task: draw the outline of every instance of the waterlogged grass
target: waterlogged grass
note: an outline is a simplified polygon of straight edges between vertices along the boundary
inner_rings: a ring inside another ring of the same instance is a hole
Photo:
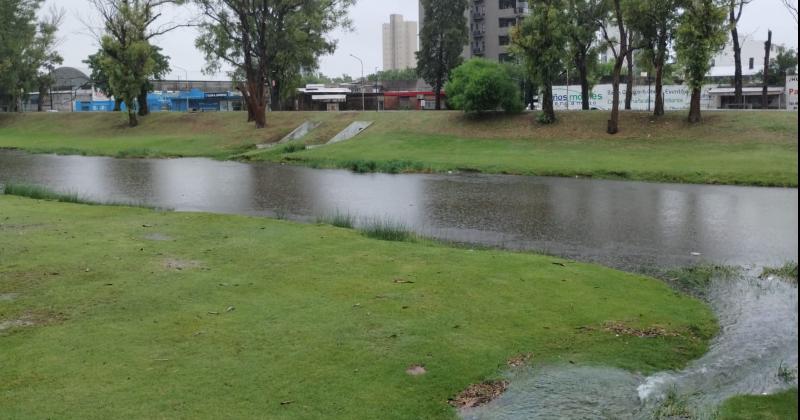
[[[317,218],[317,223],[322,224],[326,224],[341,228],[353,229],[355,226],[357,221],[357,217],[347,212],[342,212],[338,210],[331,214]]]
[[[559,122],[551,125],[538,125],[531,113],[470,118],[459,112],[396,112],[376,113],[277,112],[268,114],[268,128],[256,131],[242,113],[206,113],[200,114],[156,113],[144,119],[140,127],[132,129],[125,127],[125,116],[109,113],[0,115],[0,147],[11,147],[36,152],[133,157],[205,156],[222,159],[240,159],[288,162],[316,167],[348,169],[359,172],[383,172],[390,173],[468,171],[530,175],[581,177],[672,182],[796,187],[798,178],[797,142],[798,130],[796,114],[784,112],[706,112],[702,125],[688,125],[683,112],[673,112],[655,120],[647,113],[626,112],[621,115],[621,132],[613,137],[605,134],[607,112],[575,112],[559,114]],[[351,140],[328,146],[304,150],[294,146],[255,150],[255,145],[276,142],[305,121],[318,121],[321,125],[299,141],[311,145],[322,144],[354,120],[374,121],[370,129]]]
[[[387,218],[374,217],[365,219],[357,228],[360,233],[369,238],[387,241],[409,241],[415,239],[416,237],[408,226],[401,222]]]
[[[11,326],[0,331],[0,405],[4,418],[47,418],[65,412],[72,418],[155,418],[450,419],[456,414],[446,401],[471,385],[499,375],[512,355],[535,353],[534,363],[573,362],[617,367],[644,373],[680,368],[705,352],[716,327],[709,307],[651,278],[545,256],[489,250],[465,250],[422,241],[402,242],[369,239],[355,230],[239,216],[147,211],[134,208],[91,206],[0,196],[0,294],[15,294],[13,300],[0,300],[0,325]],[[622,339],[597,327],[616,320],[636,328],[665,325],[679,334],[647,339]],[[412,365],[423,365],[428,373],[412,377],[405,372]],[[699,326],[701,334],[693,333],[690,326]]]
[[[4,195],[16,196],[42,200],[54,201],[66,203],[93,205],[133,207],[137,207],[150,209],[169,210],[167,209],[162,209],[142,203],[126,202],[98,201],[83,197],[76,193],[72,192],[57,192],[40,185],[26,184],[8,183],[3,186],[2,191]]]
[[[47,200],[71,203],[86,203],[86,200],[80,198],[77,193],[59,193],[38,185],[24,184],[8,183],[3,186],[3,194],[30,198],[34,199]]]
[[[796,388],[784,392],[772,395],[760,396],[738,396],[730,399],[724,402],[719,411],[718,420],[793,420],[798,418],[798,392]]]
[[[729,278],[739,273],[741,269],[736,267],[717,265],[695,265],[697,266],[684,267],[668,271],[658,276],[661,277],[680,290],[689,293],[700,296],[704,295],[709,285],[714,278]]]
[[[783,266],[777,267],[764,267],[761,274],[761,278],[766,278],[770,276],[773,276],[787,280],[793,281],[796,283],[798,280],[798,262],[786,262]]]

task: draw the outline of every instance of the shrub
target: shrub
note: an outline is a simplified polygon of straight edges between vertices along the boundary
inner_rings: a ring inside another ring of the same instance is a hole
[[[448,105],[466,112],[478,112],[494,111],[501,109],[508,113],[517,113],[522,111],[523,107],[519,88],[504,65],[484,59],[476,58],[466,62],[454,70],[445,88],[448,99]]]

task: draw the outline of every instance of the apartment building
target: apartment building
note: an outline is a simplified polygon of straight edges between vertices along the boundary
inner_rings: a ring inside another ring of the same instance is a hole
[[[465,46],[463,54],[464,58],[479,57],[500,61],[509,60],[508,48],[510,44],[510,30],[529,13],[527,0],[469,0],[467,12],[469,29],[469,43]],[[424,25],[424,11],[420,1],[420,25]]]
[[[383,24],[383,70],[402,70],[416,67],[416,57],[415,53],[418,51],[418,29],[417,22],[409,21],[404,21],[403,15],[392,14],[388,23]]]

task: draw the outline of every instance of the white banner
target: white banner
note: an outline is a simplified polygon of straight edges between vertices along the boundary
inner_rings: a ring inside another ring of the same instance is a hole
[[[553,86],[555,110],[580,110],[582,105],[581,87],[577,85],[568,86]],[[687,85],[664,85],[663,89],[665,110],[685,110],[689,108],[691,96],[691,91]],[[632,109],[642,111],[653,110],[655,101],[655,90],[653,85],[649,86],[633,86]],[[593,86],[589,103],[591,108],[603,110],[610,110],[612,106],[613,87],[610,83]],[[708,91],[716,85],[710,85],[702,87],[701,104],[701,109],[709,109],[711,105],[711,98]],[[620,107],[623,108],[627,89],[625,85],[620,85]]]
[[[798,110],[798,75],[793,75],[791,76],[787,76],[786,85],[786,98],[787,110]]]

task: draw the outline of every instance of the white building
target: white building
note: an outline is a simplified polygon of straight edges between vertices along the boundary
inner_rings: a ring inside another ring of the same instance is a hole
[[[417,22],[409,21],[404,21],[403,15],[392,14],[388,23],[383,24],[383,70],[402,70],[416,67],[416,57],[415,53],[418,51],[418,36],[417,31],[418,27]]]
[[[740,37],[742,72],[743,76],[753,76],[763,70],[765,54],[765,40],[754,40]],[[733,47],[732,42],[729,40],[724,49],[717,54],[712,61],[712,66],[709,72],[708,76],[713,77],[733,77],[735,73],[735,65]],[[779,45],[772,44],[770,54],[770,58],[775,58]]]

